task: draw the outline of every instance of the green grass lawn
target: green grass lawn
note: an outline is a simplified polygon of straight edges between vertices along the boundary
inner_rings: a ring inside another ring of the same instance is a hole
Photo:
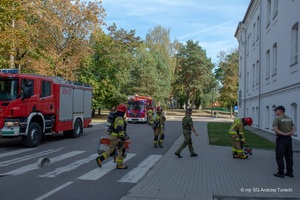
[[[207,124],[209,140],[209,144],[213,145],[226,146],[232,146],[232,142],[229,134],[228,131],[231,125],[231,123],[221,122],[210,122]],[[254,133],[247,130],[245,130],[244,133],[248,146],[252,148],[272,149],[276,148],[274,143],[259,136]]]

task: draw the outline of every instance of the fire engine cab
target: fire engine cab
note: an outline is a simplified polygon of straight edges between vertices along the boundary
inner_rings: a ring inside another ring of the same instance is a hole
[[[142,122],[147,123],[148,121],[147,111],[148,109],[152,109],[154,113],[155,109],[154,108],[154,99],[148,96],[142,96],[135,94],[137,95],[129,96],[128,97],[128,108],[126,114],[126,119],[129,123],[132,122]]]
[[[87,127],[91,122],[92,106],[92,88],[90,85],[68,81],[58,77],[49,77],[40,75],[26,74],[19,74],[17,69],[0,69],[0,135],[4,138],[22,137],[23,145],[27,147],[34,147],[39,145],[43,135],[47,134],[63,132],[64,136],[78,138],[83,132],[83,128]]]

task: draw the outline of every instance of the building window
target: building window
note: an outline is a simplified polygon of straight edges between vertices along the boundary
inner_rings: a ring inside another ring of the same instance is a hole
[[[292,103],[291,106],[291,118],[293,119],[294,125],[295,130],[297,131],[297,124],[296,122],[298,121],[297,117],[298,119],[297,113],[299,113],[297,105],[297,103]]]
[[[272,54],[273,58],[272,73],[273,76],[277,74],[277,44],[276,42],[273,46],[273,56]]]
[[[256,28],[256,24],[254,22],[253,27],[253,34],[252,38],[253,42],[252,40],[254,46],[255,42],[255,41],[256,39],[255,40],[256,33],[255,35],[256,31],[255,33]]]
[[[246,81],[247,85],[247,94],[249,94],[250,78],[249,76],[250,76],[248,71],[247,73],[247,77]]]
[[[257,20],[257,35],[256,33],[257,37],[256,35],[256,40],[258,40],[260,36],[260,18],[258,15]]]
[[[239,63],[240,61],[239,67],[240,65],[239,70],[239,77],[243,76],[242,75],[242,72],[243,60],[241,55],[240,59]]]
[[[251,32],[248,36],[247,44],[247,48],[246,51],[247,51],[247,55],[249,55],[250,48],[250,44]]]
[[[259,109],[260,108],[256,107],[255,116],[255,123],[258,128],[259,122],[258,124],[259,120]]]
[[[271,15],[271,0],[267,0],[267,18],[266,16],[267,20],[266,25],[267,23],[266,27],[267,27],[270,25]]]
[[[242,90],[239,90],[239,96],[238,103],[240,107],[242,104]]]
[[[278,12],[278,0],[273,0],[273,4],[274,2],[273,7],[273,19],[277,16]]]
[[[267,50],[266,55],[266,79],[269,79],[270,77],[270,50]]]
[[[260,69],[259,62],[257,59],[256,66],[256,85],[259,85],[259,69],[260,71],[259,67]]]
[[[265,119],[265,123],[262,124],[265,124],[265,129],[269,129],[270,127],[269,126],[270,122],[269,118],[270,120],[270,109],[268,105],[266,108],[266,112],[265,115],[266,113],[266,118],[263,119]]]
[[[253,64],[252,71],[252,87],[256,86],[255,85],[255,64]]]
[[[296,23],[292,28],[292,39],[291,37],[292,41],[291,43],[292,50],[291,57],[292,55],[291,60],[291,65],[293,65],[297,63],[298,61],[298,33],[299,23]]]

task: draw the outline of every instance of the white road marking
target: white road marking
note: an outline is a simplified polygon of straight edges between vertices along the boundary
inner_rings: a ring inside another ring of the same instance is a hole
[[[33,164],[28,165],[8,172],[4,174],[0,174],[3,175],[18,175],[34,170],[41,168],[39,167],[38,167],[37,163],[33,163]],[[51,162],[51,165],[56,162],[72,157],[82,153],[84,153],[84,151],[74,151],[64,154],[61,155],[57,157],[49,158]]]
[[[120,182],[137,183],[150,169],[151,168],[155,165],[162,156],[163,155],[150,155],[144,160],[135,168],[130,171],[124,176],[119,180],[117,181]]]
[[[35,148],[29,148],[27,149],[23,149],[10,152],[6,153],[2,153],[0,154],[0,158],[1,158],[14,155],[19,154],[30,151],[37,149]]]
[[[92,160],[96,161],[95,160],[98,155],[99,154],[95,153],[84,159],[79,160],[68,165],[58,168],[55,170],[51,172],[47,173],[43,175],[39,175],[39,177],[46,177],[53,178],[60,174],[71,171],[72,170],[79,168],[80,166],[88,163]]]
[[[115,169],[116,165],[113,161],[114,160],[112,160],[108,162],[104,164],[103,164],[101,168],[99,167],[79,177],[78,179],[85,180],[97,180],[103,176],[108,173],[112,170]],[[135,156],[137,154],[128,153],[124,161],[125,162]],[[95,162],[96,164],[96,161]]]
[[[57,192],[62,189],[68,186],[74,182],[68,182],[64,184],[59,187],[58,187],[51,191],[46,193],[46,194],[43,195],[35,199],[36,200],[42,200]]]
[[[17,163],[32,159],[38,157],[39,157],[50,154],[56,152],[57,152],[63,149],[64,148],[59,148],[57,149],[52,149],[40,152],[30,155],[28,155],[21,157],[10,160],[5,161],[1,162],[0,163],[0,167],[6,166]]]

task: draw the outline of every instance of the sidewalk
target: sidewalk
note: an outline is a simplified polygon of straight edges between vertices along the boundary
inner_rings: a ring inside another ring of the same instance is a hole
[[[195,151],[200,156],[196,157],[189,157],[188,147],[181,152],[183,158],[179,158],[173,154],[178,148],[183,140],[182,136],[176,141],[168,151],[140,182],[131,189],[121,200],[151,200],[155,199],[168,200],[235,200],[242,199],[246,200],[271,199],[300,199],[300,152],[299,154],[300,145],[299,141],[294,141],[294,178],[287,177],[283,178],[274,177],[273,174],[277,172],[277,165],[275,159],[275,152],[271,150],[253,149],[253,154],[247,160],[233,159],[231,153],[231,147],[213,146],[208,144],[207,125],[206,121],[197,122],[194,119],[196,131],[200,134],[198,138],[193,136],[193,144]],[[251,127],[252,131],[275,142],[275,136]],[[214,121],[222,120],[218,118]]]

